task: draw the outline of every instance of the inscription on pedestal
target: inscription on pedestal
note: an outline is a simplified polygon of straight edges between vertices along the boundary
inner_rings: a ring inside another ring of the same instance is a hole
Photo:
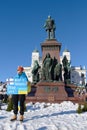
[[[44,91],[48,93],[53,92],[54,93],[58,92],[58,86],[51,87],[49,86],[44,86]]]
[[[55,100],[54,96],[49,96],[48,99],[48,101],[53,102]]]

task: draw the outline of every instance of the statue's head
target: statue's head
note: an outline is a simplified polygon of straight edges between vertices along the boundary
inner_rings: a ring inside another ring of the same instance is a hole
[[[48,19],[51,19],[51,16],[49,14]]]
[[[46,56],[48,58],[50,58],[50,54],[48,52]]]

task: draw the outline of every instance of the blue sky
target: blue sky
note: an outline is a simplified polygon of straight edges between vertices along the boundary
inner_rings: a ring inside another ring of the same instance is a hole
[[[43,26],[49,14],[55,20],[56,28],[56,33],[55,31],[57,41],[61,42],[62,46],[60,54],[62,54],[63,51],[66,47],[71,53],[71,65],[74,66],[78,66],[82,65],[83,66],[85,65],[87,69],[87,56],[86,58],[87,50],[87,0],[0,0],[0,62],[0,81],[5,81],[6,79],[7,78],[12,77],[16,74],[16,70],[18,65],[29,66],[31,65],[31,56],[32,52],[36,47],[39,51],[41,56],[42,55],[41,48],[41,43],[45,41],[47,36],[47,34],[44,29]]]

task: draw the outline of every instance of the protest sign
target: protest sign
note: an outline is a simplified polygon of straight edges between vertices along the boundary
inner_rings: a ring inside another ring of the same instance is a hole
[[[27,83],[26,79],[21,79],[23,78],[19,79],[13,79],[13,80],[8,82],[6,88],[7,86],[7,95],[16,94],[27,94],[28,93],[27,89],[28,91]]]

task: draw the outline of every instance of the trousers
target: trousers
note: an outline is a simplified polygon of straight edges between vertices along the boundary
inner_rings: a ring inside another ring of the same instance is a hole
[[[25,95],[24,94],[18,95],[14,94],[16,95],[12,95],[13,106],[13,110],[14,114],[18,114],[18,102],[20,102],[20,114],[23,115],[24,115],[25,105]]]

